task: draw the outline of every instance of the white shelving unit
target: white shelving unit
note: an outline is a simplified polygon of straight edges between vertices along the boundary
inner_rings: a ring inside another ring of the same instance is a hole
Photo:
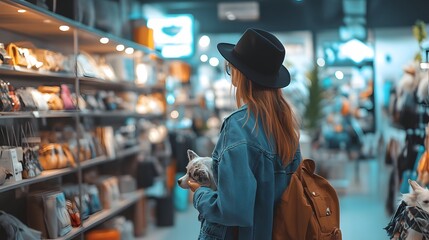
[[[88,27],[80,23],[56,14],[25,1],[19,0],[0,0],[0,42],[6,43],[11,42],[28,41],[43,49],[47,49],[76,57],[81,52],[98,55],[111,54],[121,54],[125,57],[131,58],[135,62],[150,62],[153,66],[155,75],[160,70],[159,66],[163,61],[158,53],[139,44],[99,30]],[[50,72],[33,70],[14,66],[0,65],[0,78],[11,83],[14,87],[36,87],[40,85],[56,85],[65,84],[72,85],[77,94],[87,89],[94,91],[102,90],[111,91],[131,91],[138,94],[148,94],[156,92],[165,93],[163,84],[144,86],[125,79],[117,79],[117,81],[109,81],[104,79],[80,76],[74,72]],[[78,186],[83,184],[82,175],[85,170],[96,167],[100,167],[106,164],[137,155],[143,150],[139,144],[115,152],[115,157],[101,156],[83,161],[77,161],[77,166],[60,169],[43,171],[40,176],[15,182],[8,182],[0,186],[0,203],[7,202],[9,204],[2,204],[0,209],[4,211],[26,209],[21,206],[22,202],[12,199],[17,193],[13,194],[13,191],[58,178],[61,184],[63,177],[75,174]],[[0,125],[11,124],[15,121],[29,120],[34,121],[42,121],[45,125],[47,120],[54,121],[65,119],[74,121],[77,129],[84,119],[97,120],[111,120],[116,121],[128,118],[152,120],[162,122],[166,117],[162,114],[140,114],[134,111],[121,110],[107,111],[75,110],[71,111],[34,111],[0,112]],[[83,239],[86,231],[96,227],[104,221],[117,215],[134,204],[145,196],[144,191],[140,189],[135,192],[124,194],[118,206],[110,209],[104,209],[92,215],[87,219],[83,221],[80,227],[75,228],[65,236],[57,239]],[[119,53],[115,47],[120,44],[135,49],[133,54]],[[67,31],[59,31],[59,26],[66,25],[71,28]],[[109,38],[109,42],[102,45],[99,40],[103,37]]]

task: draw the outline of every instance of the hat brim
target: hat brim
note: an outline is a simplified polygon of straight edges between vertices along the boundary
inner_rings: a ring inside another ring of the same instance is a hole
[[[254,69],[245,64],[238,58],[236,56],[233,52],[234,44],[224,43],[220,43],[216,46],[218,50],[223,57],[236,68],[242,72],[246,77],[255,83],[265,87],[272,88],[282,88],[288,86],[290,83],[290,74],[286,67],[281,66],[278,73],[274,75],[269,75],[255,71]]]

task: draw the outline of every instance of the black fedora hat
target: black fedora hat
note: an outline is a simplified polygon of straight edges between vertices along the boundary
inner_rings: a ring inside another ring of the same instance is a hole
[[[275,36],[268,32],[263,30],[253,28],[249,28],[244,33],[239,40],[236,45],[227,43],[219,43],[217,46],[218,50],[225,59],[241,72],[249,79],[255,83],[268,88],[283,88],[290,84],[290,72],[282,65],[285,55],[285,49],[283,45]]]

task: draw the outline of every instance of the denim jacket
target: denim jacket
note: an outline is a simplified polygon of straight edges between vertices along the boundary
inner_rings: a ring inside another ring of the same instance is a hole
[[[283,192],[289,184],[292,174],[297,168],[301,160],[301,154],[299,148],[296,152],[293,161],[285,167],[281,165],[281,160],[275,151],[275,145],[269,143],[269,139],[263,131],[262,122],[258,122],[258,128],[254,129],[255,118],[252,114],[247,121],[247,106],[243,106],[225,119],[222,126],[220,136],[212,155],[214,176],[217,183],[217,192],[205,187],[201,187],[196,190],[193,198],[194,206],[199,212],[202,219],[199,240],[207,240],[234,239],[234,231],[238,230],[239,240],[251,240],[272,239],[273,212],[275,204],[280,198]]]

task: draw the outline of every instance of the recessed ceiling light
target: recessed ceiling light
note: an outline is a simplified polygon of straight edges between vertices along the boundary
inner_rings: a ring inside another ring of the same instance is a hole
[[[105,44],[107,44],[109,41],[109,39],[105,37],[101,38],[100,39],[100,43]]]
[[[52,21],[48,19],[43,20],[44,23],[51,23]]]
[[[20,13],[25,13],[27,11],[23,9],[18,9],[20,10],[16,10]]]
[[[130,47],[129,47],[125,49],[125,53],[130,54],[134,53],[134,49]]]
[[[67,31],[71,28],[70,27],[66,25],[63,25],[59,27],[59,30],[63,31]]]
[[[119,51],[123,51],[125,48],[125,46],[121,44],[120,44],[116,46],[116,50]]]
[[[205,54],[201,55],[200,58],[201,62],[207,62],[208,60],[208,56]]]

